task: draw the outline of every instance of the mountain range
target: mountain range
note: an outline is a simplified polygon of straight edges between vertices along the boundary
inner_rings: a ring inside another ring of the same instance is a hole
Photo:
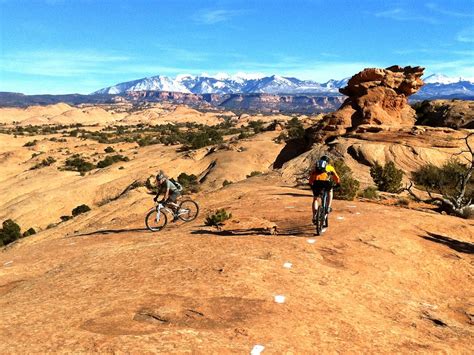
[[[159,75],[121,83],[95,91],[91,94],[123,94],[127,92],[144,91],[159,91],[201,94],[246,94],[307,95],[330,96],[340,95],[339,88],[345,87],[350,78],[345,78],[341,80],[330,80],[324,83],[308,80],[302,80],[295,78],[276,75],[268,76],[241,74],[230,76],[226,74],[220,74],[213,76],[205,74],[199,76],[187,75],[179,75],[174,78]],[[417,100],[428,99],[451,98],[474,99],[474,79],[454,78],[439,74],[434,74],[424,78],[425,86],[411,98]]]

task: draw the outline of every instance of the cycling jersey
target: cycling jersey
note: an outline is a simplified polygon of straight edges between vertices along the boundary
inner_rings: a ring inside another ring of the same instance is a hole
[[[334,183],[338,184],[340,183],[340,179],[335,170],[333,166],[328,164],[326,167],[325,171],[322,172],[314,170],[311,172],[309,180],[309,184],[312,185],[317,181],[328,181],[333,180]]]

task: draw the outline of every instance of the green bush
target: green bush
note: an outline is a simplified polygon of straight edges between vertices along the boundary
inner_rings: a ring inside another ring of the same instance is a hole
[[[115,152],[115,149],[113,147],[109,146],[104,149],[105,153],[111,153]]]
[[[0,246],[3,246],[11,243],[21,238],[22,237],[21,232],[20,226],[12,220],[8,219],[4,221],[2,225],[2,229],[0,229]]]
[[[253,171],[248,175],[245,177],[250,178],[256,176],[262,175],[262,172],[258,171]]]
[[[126,162],[129,161],[129,158],[125,156],[118,154],[106,157],[101,161],[97,163],[97,167],[100,168],[104,168],[113,164],[117,162],[122,161]]]
[[[257,134],[263,131],[263,121],[259,120],[255,121],[250,121],[248,124],[249,127],[252,128],[253,132],[256,134]]]
[[[396,168],[394,162],[390,161],[383,166],[376,162],[374,166],[371,166],[370,173],[374,182],[377,186],[380,191],[395,193],[399,192],[402,186],[403,171]]]
[[[183,189],[183,193],[196,193],[200,190],[199,183],[197,176],[193,174],[189,175],[183,172],[179,175],[177,179],[178,183],[182,185]]]
[[[65,165],[65,169],[68,170],[81,172],[81,173],[89,171],[95,168],[94,164],[91,163],[83,159],[80,155],[76,154],[66,160]]]
[[[84,204],[83,204],[76,207],[72,210],[72,216],[74,216],[74,217],[83,213],[85,213],[91,210],[92,209],[88,206]]]
[[[229,185],[233,183],[232,181],[224,180],[222,186],[224,187]]]
[[[342,200],[353,200],[357,194],[359,189],[360,184],[359,181],[354,178],[352,174],[352,170],[348,167],[342,159],[339,159],[334,161],[333,165],[341,180],[340,187],[334,191],[334,198]]]
[[[39,140],[34,139],[36,140],[30,141],[28,142],[23,145],[25,147],[31,147],[36,145],[38,141]]]
[[[287,140],[300,139],[304,137],[305,131],[303,126],[297,117],[293,117],[292,119],[288,121],[286,127],[288,132],[286,141]]]
[[[196,149],[211,145],[217,144],[223,142],[223,136],[219,131],[211,127],[206,129],[202,132],[190,132],[186,138],[188,142],[191,149]]]
[[[55,162],[57,160],[52,157],[46,157],[48,158],[44,159],[40,162],[34,165],[30,170],[33,170],[48,166],[49,166]]]
[[[64,215],[60,217],[61,221],[64,222],[69,220],[74,217],[71,216],[65,215]]]
[[[223,226],[225,221],[231,218],[232,218],[232,214],[227,212],[225,209],[218,209],[215,213],[211,214],[210,214],[206,217],[205,224],[207,226],[215,227],[219,229]]]
[[[31,227],[32,228],[30,228],[22,234],[22,237],[28,237],[28,236],[36,234],[36,233],[35,229]]]
[[[414,181],[418,186],[428,190],[446,195],[456,196],[458,192],[457,188],[460,182],[461,176],[465,175],[468,169],[467,165],[462,163],[457,159],[452,159],[445,162],[440,168],[431,164],[428,164],[421,167],[416,171],[411,174]],[[474,197],[474,180],[471,178],[470,182],[467,187],[466,196],[470,198]]]
[[[359,194],[360,197],[368,199],[377,199],[378,197],[378,191],[376,187],[374,186],[370,186],[366,188]]]

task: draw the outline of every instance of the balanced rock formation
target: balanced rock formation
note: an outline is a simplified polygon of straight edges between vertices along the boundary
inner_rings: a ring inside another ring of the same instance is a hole
[[[361,125],[410,126],[414,125],[416,118],[415,111],[408,105],[408,97],[418,91],[423,85],[421,77],[425,68],[406,66],[408,67],[392,66],[385,69],[375,68],[367,68],[352,77],[345,88],[340,89],[340,93],[349,96],[338,110],[325,116],[323,120],[308,130],[310,141],[323,141],[333,136],[344,134],[347,130],[356,128]]]

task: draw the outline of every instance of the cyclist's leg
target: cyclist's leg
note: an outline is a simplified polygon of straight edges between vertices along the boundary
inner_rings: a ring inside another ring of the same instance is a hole
[[[333,192],[333,190],[331,187],[328,191],[328,211],[332,211]]]

